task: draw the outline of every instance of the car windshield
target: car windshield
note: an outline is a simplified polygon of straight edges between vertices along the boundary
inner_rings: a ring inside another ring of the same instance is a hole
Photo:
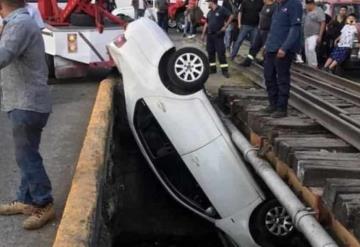
[[[358,18],[360,15],[360,4],[336,4],[335,6],[334,4],[333,16],[335,16],[338,12],[339,14],[339,11],[342,5],[343,6],[347,6],[348,10],[348,14],[354,13]],[[359,22],[359,18],[357,21]]]

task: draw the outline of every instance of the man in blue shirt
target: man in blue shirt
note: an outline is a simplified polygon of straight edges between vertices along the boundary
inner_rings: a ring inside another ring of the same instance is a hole
[[[47,84],[48,70],[45,59],[44,43],[40,28],[30,15],[26,9],[24,0],[0,0],[0,15],[3,20],[3,28],[0,39],[0,65],[2,94],[1,103],[1,109],[6,112],[11,122],[15,149],[16,161],[20,170],[21,179],[16,200],[10,203],[0,204],[0,215],[7,215],[24,214],[29,216],[23,223],[23,227],[28,230],[36,230],[55,218],[51,183],[44,167],[43,161],[39,151],[42,131],[46,125],[52,108],[50,90]]]
[[[278,4],[273,15],[271,27],[265,47],[264,64],[264,76],[268,94],[269,106],[263,110],[267,113],[271,113],[272,117],[277,118],[286,117],[290,87],[290,69],[292,60],[295,53],[300,47],[300,41],[301,25],[303,10],[300,0],[277,0]]]

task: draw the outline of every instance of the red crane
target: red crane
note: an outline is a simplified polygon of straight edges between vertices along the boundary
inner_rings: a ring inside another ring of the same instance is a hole
[[[96,26],[99,32],[102,32],[104,28],[104,19],[107,18],[112,22],[121,26],[125,26],[126,22],[108,12],[106,7],[108,0],[96,0],[95,3],[91,3],[91,0],[68,0],[67,4],[63,10],[58,5],[57,0],[38,0],[38,7],[42,16],[45,21],[54,26],[64,26],[69,25],[69,19],[72,13],[83,13],[89,15],[95,19]]]

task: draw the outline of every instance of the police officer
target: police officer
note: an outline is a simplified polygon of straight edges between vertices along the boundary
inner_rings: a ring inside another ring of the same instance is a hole
[[[229,78],[228,65],[226,61],[225,52],[224,36],[227,28],[231,22],[233,18],[233,16],[230,11],[223,7],[217,6],[217,0],[209,0],[209,8],[210,10],[207,16],[207,21],[203,29],[202,40],[204,40],[207,31],[207,49],[210,65],[210,73],[216,73],[216,54],[217,54],[220,65],[223,75],[227,78]]]
[[[287,110],[290,86],[290,67],[295,53],[299,50],[300,46],[301,24],[303,11],[301,2],[298,0],[276,0],[278,4],[272,17],[272,22],[265,46],[264,63],[264,76],[268,94],[269,106],[263,111],[271,114],[272,117],[276,118],[287,117]]]

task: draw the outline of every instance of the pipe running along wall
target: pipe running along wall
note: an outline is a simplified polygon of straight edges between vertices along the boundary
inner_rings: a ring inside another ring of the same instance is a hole
[[[281,179],[268,162],[258,157],[256,148],[254,148],[242,134],[227,117],[218,110],[218,112],[222,118],[225,125],[229,131],[232,139],[234,143],[244,156],[245,160],[249,162],[282,205],[285,207],[292,219],[296,228],[304,234],[304,235],[313,247],[339,247],[336,243],[313,216],[314,213],[306,207],[303,204],[282,179]]]

